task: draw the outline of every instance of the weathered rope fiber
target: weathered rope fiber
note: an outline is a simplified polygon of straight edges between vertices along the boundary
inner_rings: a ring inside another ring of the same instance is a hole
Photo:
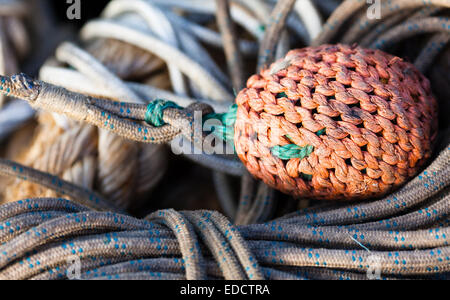
[[[79,187],[73,184],[46,173],[9,161],[0,158],[0,174],[8,176],[15,176],[21,180],[30,181],[42,185],[59,192],[63,195],[73,198],[88,206],[96,209],[111,210],[117,210],[117,208],[106,201],[100,196],[95,193]]]

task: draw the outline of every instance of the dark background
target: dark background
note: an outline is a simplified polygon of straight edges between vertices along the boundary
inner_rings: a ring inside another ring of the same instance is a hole
[[[109,1],[110,0],[81,0],[81,20],[68,20],[66,16],[67,9],[72,5],[66,0],[49,0],[50,3],[55,12],[55,15],[60,23],[69,24],[79,27],[81,27],[84,23],[90,19],[98,17],[102,11]]]

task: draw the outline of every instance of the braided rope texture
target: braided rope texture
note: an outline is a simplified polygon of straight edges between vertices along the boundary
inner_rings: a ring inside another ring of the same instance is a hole
[[[432,145],[437,133],[437,103],[432,95],[429,81],[411,64],[401,59],[378,50],[371,50],[339,44],[292,50],[282,59],[248,79],[247,87],[238,94],[236,101],[238,108],[235,129],[235,145],[237,154],[250,172],[270,186],[292,195],[320,199],[364,199],[380,196],[403,184],[414,175],[431,155]],[[314,149],[294,158],[277,157],[272,149],[293,144],[303,149]]]

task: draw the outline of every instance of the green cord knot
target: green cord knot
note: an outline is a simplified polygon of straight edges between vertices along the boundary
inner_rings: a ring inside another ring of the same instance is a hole
[[[155,127],[159,127],[165,125],[165,123],[163,120],[163,114],[165,109],[170,108],[175,108],[180,109],[182,108],[175,103],[171,101],[168,101],[160,99],[156,99],[148,104],[147,109],[145,116],[145,121],[149,124]]]
[[[302,159],[308,156],[313,152],[314,148],[312,145],[308,145],[304,147],[301,147],[295,144],[286,144],[288,145],[280,146],[278,145],[273,147],[271,150],[273,155],[277,156],[278,157],[283,160],[288,160],[294,158],[298,158]]]
[[[295,144],[286,144],[288,145],[280,146],[274,146],[271,150],[273,155],[283,160],[288,160],[294,158],[298,158],[302,159],[309,156],[314,151],[314,147],[311,145],[306,145],[305,147],[301,147]],[[319,136],[326,134],[326,128],[324,128],[315,133]],[[288,134],[287,136],[286,134],[286,138],[291,139]]]
[[[218,114],[216,113],[212,113],[204,116],[204,122],[212,119],[220,121],[222,125],[213,127],[213,131],[214,135],[227,142],[233,142],[234,138],[234,126],[236,121],[237,109],[238,108],[237,104],[233,104],[227,112]]]

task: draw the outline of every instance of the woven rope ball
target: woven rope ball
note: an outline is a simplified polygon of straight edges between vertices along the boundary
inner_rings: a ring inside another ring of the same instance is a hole
[[[262,180],[271,187],[296,197],[306,197],[316,199],[343,200],[365,199],[380,196],[401,185],[411,178],[431,155],[432,145],[437,133],[437,103],[432,95],[429,81],[411,64],[382,51],[365,49],[356,46],[336,45],[324,45],[319,47],[292,50],[282,59],[276,62],[272,66],[249,78],[246,88],[239,93],[236,100],[238,107],[235,128],[235,144],[236,152],[251,174]]]

